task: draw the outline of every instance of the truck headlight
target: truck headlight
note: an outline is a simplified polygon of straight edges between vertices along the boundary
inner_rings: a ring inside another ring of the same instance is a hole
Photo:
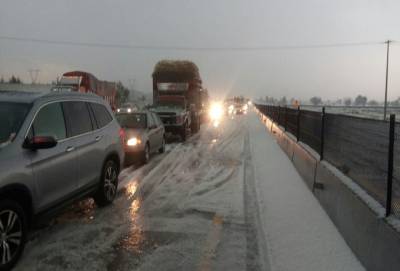
[[[220,120],[223,115],[223,108],[221,104],[216,102],[212,104],[210,108],[209,115],[212,120]]]
[[[141,142],[139,138],[135,137],[128,139],[127,144],[129,146],[135,146],[140,144]]]

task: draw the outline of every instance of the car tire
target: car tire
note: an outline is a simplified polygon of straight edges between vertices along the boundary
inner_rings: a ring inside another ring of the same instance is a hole
[[[165,151],[165,137],[163,137],[162,141],[162,145],[159,150],[159,153],[164,153]]]
[[[12,200],[5,199],[0,201],[0,220],[2,224],[0,226],[0,270],[10,270],[17,262],[22,254],[25,246],[27,233],[27,216],[21,205],[16,202]],[[5,250],[9,250],[5,259],[4,256]]]
[[[145,149],[144,150],[142,154],[142,162],[143,164],[147,164],[149,162],[150,158],[150,148],[149,143],[146,143]]]
[[[116,162],[111,159],[106,161],[102,170],[101,179],[100,185],[95,195],[94,194],[94,199],[97,205],[101,207],[111,204],[114,200],[117,194],[118,182],[119,169]]]

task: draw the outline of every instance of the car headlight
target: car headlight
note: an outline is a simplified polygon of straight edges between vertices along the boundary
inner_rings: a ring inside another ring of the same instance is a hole
[[[212,104],[209,113],[209,115],[212,120],[220,120],[223,115],[223,108],[221,104],[216,102]]]
[[[129,139],[128,138],[127,145],[130,146],[135,146],[140,144],[141,142],[139,138],[134,137]]]
[[[119,113],[121,111],[118,107],[117,112]]]
[[[127,111],[129,113],[133,112],[132,111],[131,108],[128,108]]]

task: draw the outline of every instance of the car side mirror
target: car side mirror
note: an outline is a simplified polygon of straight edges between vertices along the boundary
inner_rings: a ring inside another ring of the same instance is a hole
[[[25,140],[24,145],[23,147],[29,149],[33,150],[42,149],[47,149],[55,147],[57,144],[57,142],[54,137],[50,136],[35,136],[33,137]]]

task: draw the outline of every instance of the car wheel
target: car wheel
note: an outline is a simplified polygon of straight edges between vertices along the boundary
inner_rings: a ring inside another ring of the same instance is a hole
[[[143,164],[147,164],[149,162],[150,158],[150,148],[148,143],[147,143],[143,152],[142,157],[142,162]]]
[[[20,205],[16,202],[11,200],[2,200],[0,203],[0,270],[10,270],[16,263],[20,257],[23,251],[25,244],[26,240],[27,228],[27,222],[26,215],[24,211]]]
[[[96,204],[100,206],[105,206],[111,204],[115,198],[117,193],[118,184],[118,180],[119,170],[117,164],[112,160],[108,160],[104,165],[101,177],[101,181],[100,186],[94,197]]]
[[[163,137],[162,141],[162,145],[159,150],[159,153],[164,153],[165,151],[165,138]]]

